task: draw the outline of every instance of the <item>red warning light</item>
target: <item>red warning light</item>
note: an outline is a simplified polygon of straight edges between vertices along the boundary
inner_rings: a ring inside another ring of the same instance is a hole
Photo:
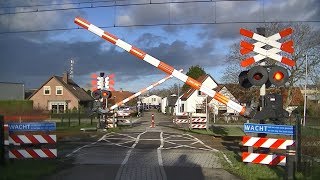
[[[280,71],[276,71],[278,72],[275,72],[273,78],[278,81],[282,80],[284,78],[284,74]]]

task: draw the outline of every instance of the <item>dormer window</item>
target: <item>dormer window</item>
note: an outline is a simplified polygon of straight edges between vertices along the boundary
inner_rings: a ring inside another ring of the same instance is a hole
[[[63,87],[61,86],[56,86],[56,95],[63,95]]]
[[[44,92],[43,90],[44,95],[50,95],[51,93],[51,87],[49,86],[44,86]]]

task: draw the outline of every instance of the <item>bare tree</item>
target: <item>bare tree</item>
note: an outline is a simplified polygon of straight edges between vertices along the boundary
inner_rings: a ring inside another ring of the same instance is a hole
[[[315,81],[319,78],[320,58],[319,54],[320,50],[320,31],[315,29],[310,25],[306,23],[283,24],[277,23],[271,23],[265,25],[266,31],[266,36],[272,35],[288,27],[292,27],[294,31],[292,35],[291,35],[279,41],[284,42],[290,39],[294,40],[294,47],[295,51],[292,55],[286,54],[281,54],[292,59],[296,61],[296,65],[292,67],[284,66],[289,70],[290,76],[286,87],[288,90],[288,95],[284,105],[288,106],[292,100],[291,91],[294,85],[298,85],[300,81],[305,78],[305,56],[308,55],[308,72],[311,80]],[[229,55],[228,53],[227,57],[228,67],[227,66],[225,74],[223,78],[226,82],[224,83],[238,82],[238,76],[241,71],[246,70],[240,66],[240,61],[248,56],[242,56],[239,52],[239,46],[240,42],[237,42],[230,47]],[[275,64],[283,66],[283,64],[272,60],[268,60],[267,64]],[[248,55],[251,56],[255,54]]]

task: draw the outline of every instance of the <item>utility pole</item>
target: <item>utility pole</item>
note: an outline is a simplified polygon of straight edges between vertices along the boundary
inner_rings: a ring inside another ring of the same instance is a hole
[[[303,126],[307,125],[306,124],[306,112],[307,96],[307,92],[306,94],[307,88],[307,76],[308,78],[307,69],[308,67],[307,66],[308,62],[307,55],[305,57],[305,81],[304,92],[305,90],[304,95],[304,113]]]

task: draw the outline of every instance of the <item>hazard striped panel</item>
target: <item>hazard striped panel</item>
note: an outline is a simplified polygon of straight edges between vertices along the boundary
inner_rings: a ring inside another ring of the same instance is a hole
[[[250,146],[258,148],[263,148],[280,149],[286,149],[288,145],[289,146],[294,145],[294,140],[278,139],[271,138],[253,137],[247,136],[243,136],[242,142],[243,146]]]
[[[263,154],[255,153],[243,152],[242,155],[242,161],[245,162],[258,164],[275,165],[285,166],[286,162],[286,156],[280,155],[273,155]]]
[[[113,44],[114,44],[130,53],[140,59],[145,61],[161,70],[166,73],[175,77],[187,84],[193,88],[199,90],[222,103],[233,109],[238,112],[242,115],[249,116],[250,112],[249,113],[250,109],[247,109],[239,104],[236,103],[221,94],[220,94],[204,85],[192,78],[182,73],[175,69],[171,66],[151,56],[139,49],[125,42],[113,35],[107,32],[105,32],[101,29],[90,23],[84,19],[77,16],[74,21],[76,24],[84,28],[106,40]]]
[[[206,118],[202,118],[198,117],[200,118],[192,118],[192,122],[207,122],[207,119]]]
[[[21,135],[9,134],[9,144],[13,144],[17,143],[24,144],[51,144],[56,143],[56,135],[35,135],[29,134]]]
[[[190,121],[187,119],[175,119],[175,123],[188,123]]]
[[[206,128],[206,124],[191,124],[191,128],[194,129],[202,129]]]
[[[9,152],[9,158],[18,159],[33,158],[31,159],[48,158],[56,158],[57,156],[57,149],[52,149],[43,148],[39,149],[10,149]]]

